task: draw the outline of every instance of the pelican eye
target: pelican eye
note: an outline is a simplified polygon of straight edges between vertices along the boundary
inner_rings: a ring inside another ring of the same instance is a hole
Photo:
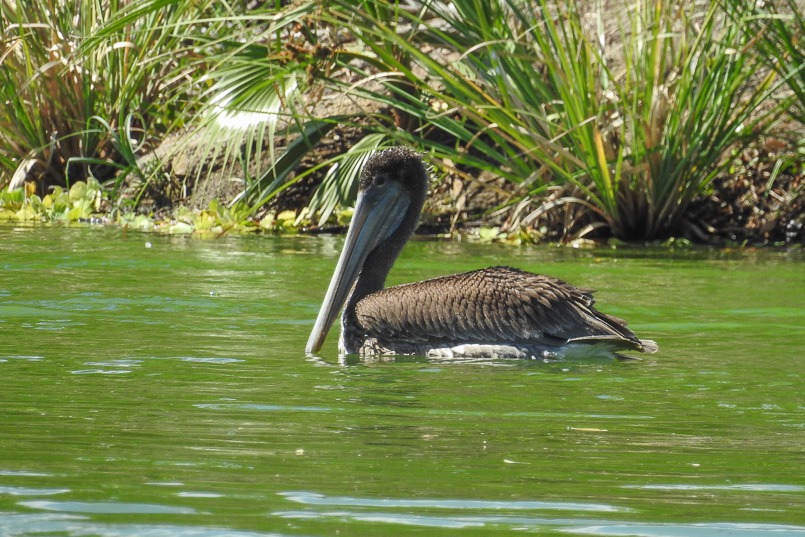
[[[375,176],[374,181],[375,185],[379,186],[383,186],[388,178],[388,174],[382,173],[384,174],[379,174]]]

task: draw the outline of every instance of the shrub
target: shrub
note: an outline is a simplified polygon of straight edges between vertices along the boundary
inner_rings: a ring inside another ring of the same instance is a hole
[[[26,2],[0,0],[0,36],[4,44],[0,62],[0,98],[4,103],[0,115],[0,183],[12,181],[15,187],[26,179],[40,179],[40,192],[48,185],[68,186],[73,182],[93,176],[102,181],[110,178],[117,169],[133,165],[134,152],[145,140],[147,132],[163,133],[171,129],[181,117],[185,102],[173,100],[167,90],[182,78],[173,76],[188,61],[190,51],[183,45],[182,17],[198,14],[206,6],[197,2],[176,2],[165,5],[158,11],[132,18],[100,37],[97,32],[109,21],[134,8],[116,0],[91,0],[76,2],[41,0]]]
[[[514,0],[455,0],[449,4],[434,3],[412,13],[380,0],[362,3],[333,0],[329,20],[351,27],[367,51],[353,55],[341,66],[384,86],[379,90],[364,84],[349,88],[414,118],[417,127],[406,132],[391,127],[389,135],[429,148],[441,161],[491,171],[511,182],[511,198],[531,200],[538,206],[520,221],[529,225],[550,208],[575,203],[587,209],[586,225],[579,234],[604,225],[618,238],[637,241],[667,236],[681,230],[687,205],[728,163],[731,152],[755,139],[780,109],[762,110],[773,77],[759,78],[759,62],[745,51],[749,39],[721,1],[712,2],[701,12],[694,1],[651,0],[603,5],[586,12],[573,0],[557,2]],[[572,192],[545,205],[538,195],[550,184],[572,185]]]

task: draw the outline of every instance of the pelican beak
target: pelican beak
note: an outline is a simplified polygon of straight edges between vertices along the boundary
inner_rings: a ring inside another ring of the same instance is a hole
[[[411,201],[409,196],[398,182],[380,175],[375,177],[368,187],[359,192],[354,212],[340,257],[322,305],[306,346],[306,353],[315,353],[321,348],[331,326],[347,299],[360,273],[369,254],[398,228],[405,216]]]

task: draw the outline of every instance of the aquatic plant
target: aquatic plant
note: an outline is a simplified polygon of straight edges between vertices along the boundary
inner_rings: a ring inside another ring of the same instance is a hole
[[[0,190],[0,222],[30,222],[71,224],[76,223],[115,224],[128,229],[174,234],[194,234],[215,237],[228,233],[248,233],[259,231],[290,234],[298,232],[297,215],[293,210],[279,214],[269,213],[259,221],[253,221],[251,207],[241,202],[230,207],[213,200],[207,209],[178,208],[170,218],[156,218],[152,215],[108,210],[110,204],[108,193],[96,179],[91,177],[86,181],[75,181],[68,190],[56,185],[46,196],[42,197],[35,193],[35,185],[31,182],[12,191]]]
[[[97,180],[89,177],[88,181],[77,181],[67,190],[57,186],[42,198],[34,192],[36,186],[32,183],[27,183],[25,188],[19,188],[12,191],[0,191],[0,221],[31,222],[73,222],[83,220],[88,220],[94,217],[101,218],[101,212],[100,208],[104,198],[103,190]]]

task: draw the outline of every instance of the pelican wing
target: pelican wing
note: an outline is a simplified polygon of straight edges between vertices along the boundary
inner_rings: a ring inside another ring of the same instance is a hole
[[[388,288],[365,297],[357,304],[355,312],[358,323],[367,335],[382,341],[418,343],[505,343],[560,345],[570,341],[605,340],[619,341],[629,347],[640,348],[640,342],[623,320],[601,313],[595,309],[591,290],[581,289],[556,278],[534,274],[507,267],[495,267]]]

